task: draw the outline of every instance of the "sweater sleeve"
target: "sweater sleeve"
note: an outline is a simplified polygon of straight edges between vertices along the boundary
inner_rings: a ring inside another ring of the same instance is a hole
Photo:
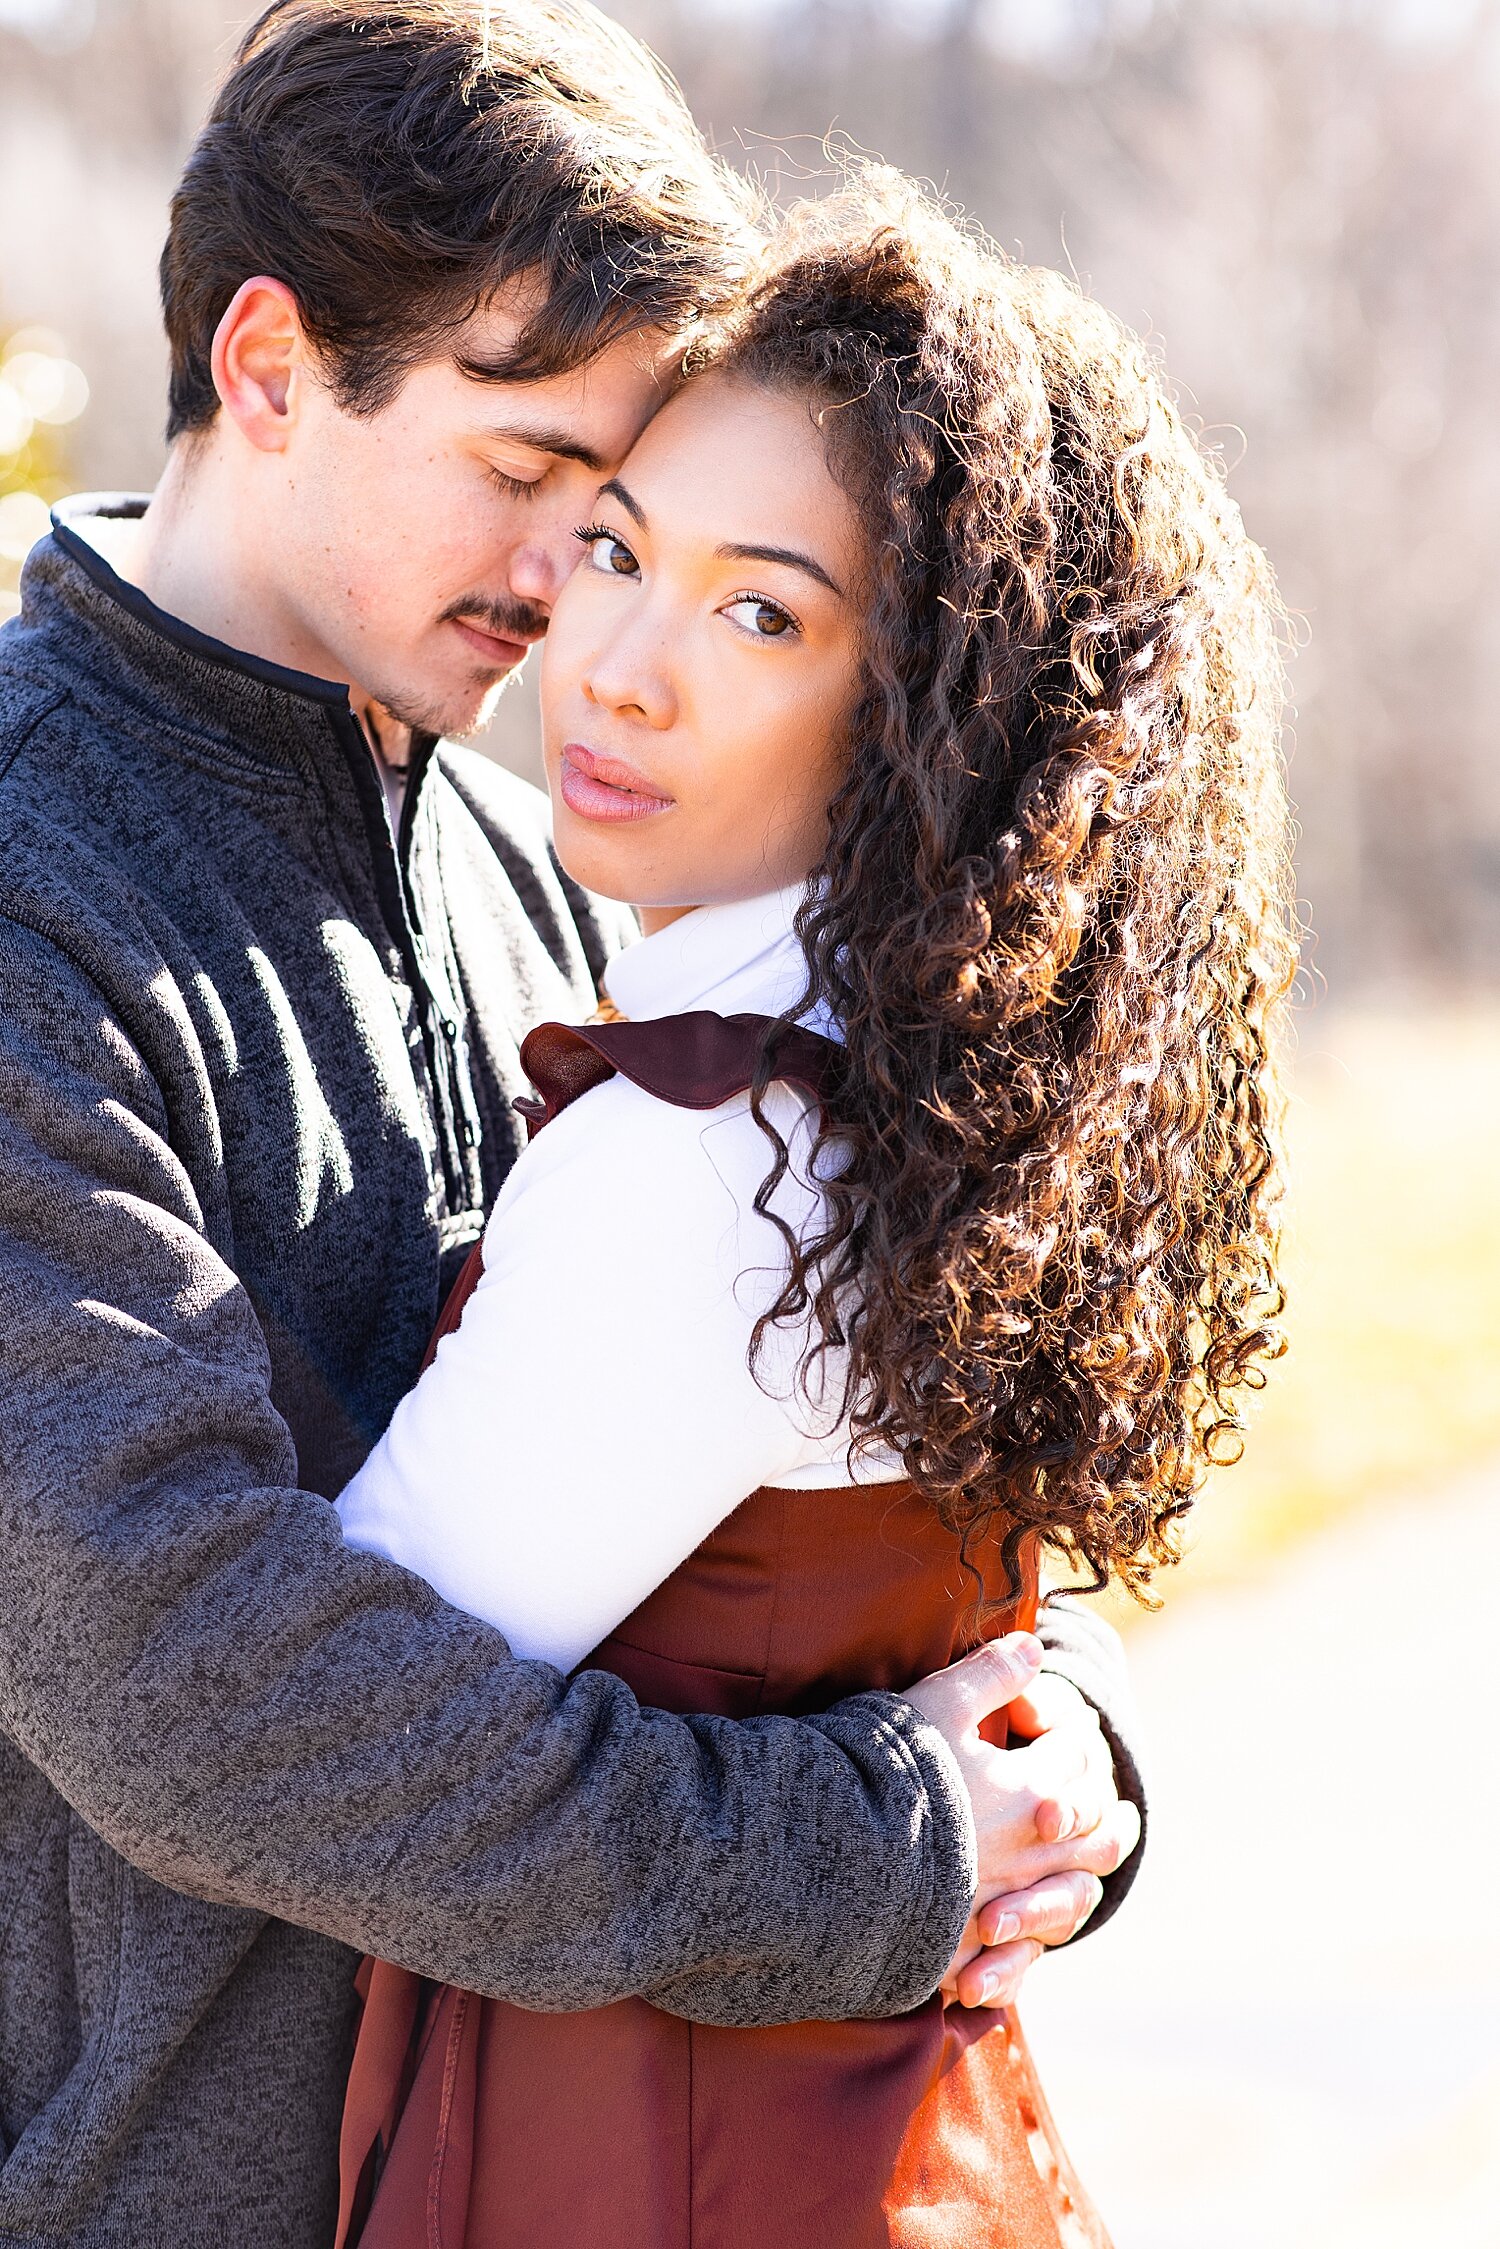
[[[636,1608],[749,1492],[797,1470],[819,1442],[795,1383],[796,1342],[778,1332],[776,1360],[753,1375],[746,1357],[755,1320],[780,1285],[779,1240],[752,1204],[766,1164],[764,1137],[741,1102],[711,1118],[662,1103],[618,1076],[577,1101],[550,1123],[512,1171],[487,1228],[484,1275],[463,1316],[338,1504],[348,1538],[421,1574],[451,1601],[504,1630],[514,1650],[571,1668]],[[1054,1598],[1040,1613],[1046,1668],[1067,1678],[1094,1707],[1112,1751],[1119,1790],[1147,1817],[1128,1671],[1120,1636],[1095,1613]],[[1085,1933],[1102,1926],[1122,1904],[1139,1870],[1143,1845],[1110,1877]],[[777,1207],[786,1224],[805,1229],[813,1194],[800,1161],[790,1171]],[[801,1108],[787,1088],[775,1088],[775,1122],[801,1158]]]
[[[53,943],[13,922],[0,925],[0,1539],[7,1589],[0,1620],[0,1723],[85,1820],[127,1859],[172,1888],[301,1923],[440,1979],[550,2010],[594,2006],[635,1992],[697,2019],[733,2023],[896,2012],[919,2002],[943,1972],[972,1903],[974,1843],[964,1791],[942,1741],[893,1697],[861,1696],[812,1721],[679,1719],[640,1709],[620,1681],[518,1660],[494,1629],[449,1607],[415,1575],[344,1543],[333,1507],[297,1487],[292,1441],[271,1400],[268,1349],[244,1289],[211,1244],[157,1084],[98,990]]]
[[[773,1330],[755,1371],[749,1362],[756,1320],[778,1295],[784,1262],[781,1238],[753,1202],[769,1163],[768,1142],[742,1098],[709,1115],[666,1104],[618,1076],[577,1100],[549,1124],[510,1173],[486,1230],[483,1278],[451,1333],[338,1503],[347,1537],[415,1570],[451,1601],[502,1629],[514,1650],[571,1669],[645,1599],[752,1490],[782,1481],[819,1452],[788,1332]],[[794,1151],[804,1152],[804,1103],[786,1087],[775,1087],[767,1106]],[[778,1215],[805,1232],[813,1197],[798,1164],[780,1184]]]
[[[1111,1751],[1119,1795],[1134,1803],[1141,1818],[1141,1837],[1136,1849],[1115,1873],[1103,1879],[1103,1897],[1076,1942],[1098,1930],[1119,1910],[1138,1876],[1146,1844],[1148,1814],[1139,1727],[1124,1648],[1118,1633],[1098,1613],[1052,1594],[1042,1607],[1037,1630],[1045,1650],[1044,1668],[1068,1679],[1094,1708]]]

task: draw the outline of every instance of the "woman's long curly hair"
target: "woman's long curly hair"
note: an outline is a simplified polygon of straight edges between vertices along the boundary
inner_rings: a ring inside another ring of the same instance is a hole
[[[1010,1568],[1030,1531],[1101,1585],[1112,1575],[1141,1596],[1155,1566],[1178,1558],[1180,1524],[1210,1464],[1239,1454],[1239,1401],[1279,1351],[1277,1018],[1296,965],[1283,768],[1283,618],[1267,566],[1140,342],[1057,273],[1009,263],[889,173],[797,214],[713,362],[723,374],[805,396],[869,535],[862,681],[823,860],[796,924],[810,967],[805,1001],[827,1003],[847,1041],[825,1230],[789,1245],[790,1276],[767,1321],[812,1323],[813,1351],[846,1342],[856,1446],[889,1446],[968,1551],[1003,1520]],[[756,1100],[778,1158],[760,1201],[768,1209],[787,1154]]]

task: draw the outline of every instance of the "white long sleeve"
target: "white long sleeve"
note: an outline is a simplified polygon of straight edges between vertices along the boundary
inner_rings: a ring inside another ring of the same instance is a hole
[[[586,1095],[549,1124],[507,1180],[485,1235],[485,1273],[463,1316],[338,1504],[346,1537],[423,1575],[445,1598],[501,1628],[517,1652],[570,1668],[640,1603],[750,1491],[817,1466],[816,1482],[843,1483],[847,1475],[836,1435],[809,1433],[810,1410],[797,1394],[791,1337],[772,1341],[758,1383],[747,1362],[754,1321],[778,1290],[785,1256],[778,1235],[750,1206],[771,1153],[743,1098],[710,1115],[671,1108],[618,1077]],[[778,1086],[769,1105],[779,1129],[806,1144],[799,1097]],[[790,1220],[808,1214],[810,1192],[790,1183],[778,1206]]]
[[[753,1204],[773,1154],[743,1095],[710,1114],[672,1107],[617,1076],[579,1098],[542,1131],[506,1180],[486,1230],[483,1277],[463,1316],[338,1504],[346,1539],[410,1567],[450,1601],[502,1629],[517,1652],[570,1669],[617,1625],[746,1497],[763,1483],[827,1487],[900,1473],[890,1461],[848,1462],[848,1432],[838,1413],[814,1411],[796,1382],[804,1336],[772,1329],[756,1378],[748,1361],[754,1323],[781,1290],[785,1244]],[[794,896],[697,914],[628,952],[610,973],[635,1018],[701,1004],[774,1013],[795,998],[801,960],[788,936]],[[778,1084],[766,1104],[794,1157],[775,1207],[803,1235],[823,1200],[807,1176],[814,1120],[802,1094]],[[746,941],[769,915],[773,942],[745,962]],[[841,1403],[842,1362],[829,1356],[824,1391]]]

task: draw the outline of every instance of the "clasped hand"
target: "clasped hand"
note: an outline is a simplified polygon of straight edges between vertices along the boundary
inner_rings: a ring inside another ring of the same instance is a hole
[[[1012,2004],[1027,1970],[1045,1948],[1065,1943],[1083,1926],[1102,1896],[1102,1877],[1115,1871],[1137,1845],[1141,1827],[1136,1807],[1118,1796],[1110,1751],[1094,1710],[1068,1681],[1040,1670],[1044,1650],[1033,1634],[1017,1633],[987,1644],[962,1661],[920,1682],[904,1695],[944,1736],[962,1772],[972,1805],[978,1845],[979,1877],[973,1914],[941,1986],[946,1997],[972,2007]],[[990,1714],[1004,1708],[1013,1746],[997,1749],[979,1731]]]

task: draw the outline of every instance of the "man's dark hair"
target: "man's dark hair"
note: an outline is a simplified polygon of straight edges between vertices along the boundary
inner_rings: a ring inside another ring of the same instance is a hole
[[[190,157],[174,200],[160,274],[171,361],[168,438],[207,427],[219,410],[210,357],[216,327],[243,282],[264,273],[289,287],[343,407],[373,414],[506,282],[526,274],[540,283],[540,303],[506,362],[472,369],[497,379],[535,380],[581,366],[618,337],[648,327],[674,333],[727,300],[754,236],[752,192],[708,153],[673,80],[640,44],[581,0],[277,0],[248,32]]]

